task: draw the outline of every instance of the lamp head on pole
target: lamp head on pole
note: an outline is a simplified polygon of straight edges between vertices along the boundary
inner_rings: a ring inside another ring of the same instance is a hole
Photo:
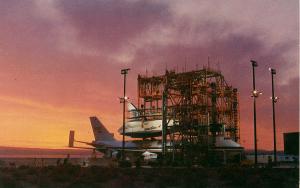
[[[269,70],[271,73],[272,74],[276,74],[276,70],[272,68],[269,68]]]
[[[274,103],[278,102],[279,98],[280,97],[273,97],[275,98],[271,97],[270,98]]]
[[[121,70],[121,74],[125,75],[123,74],[128,74],[128,71],[131,69],[129,68],[125,69],[123,69]]]
[[[129,98],[130,97],[124,96],[126,97],[119,97],[120,103],[123,103],[128,102]]]
[[[256,61],[252,60],[249,61],[251,62],[253,67],[257,67],[258,65]]]
[[[252,92],[252,96],[250,97],[255,97],[256,98],[260,96],[258,95],[262,95],[262,92],[257,90],[253,90]]]

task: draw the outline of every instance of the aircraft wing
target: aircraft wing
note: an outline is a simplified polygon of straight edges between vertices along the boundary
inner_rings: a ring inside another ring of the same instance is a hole
[[[75,141],[73,142],[82,143],[93,146],[93,143],[89,142],[81,141],[74,140]]]
[[[74,146],[70,148],[83,149],[91,149],[92,150],[96,148],[88,147],[82,147]]]

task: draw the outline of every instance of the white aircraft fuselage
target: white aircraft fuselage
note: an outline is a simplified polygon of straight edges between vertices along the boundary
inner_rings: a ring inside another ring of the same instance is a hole
[[[90,143],[86,142],[80,142],[93,146],[97,150],[101,152],[109,150],[114,151],[122,149],[122,141],[116,140],[113,135],[113,134],[109,133],[107,129],[105,127],[97,117],[90,117],[90,119],[95,139],[94,141]],[[147,151],[152,152],[161,152],[161,145],[162,147],[161,141],[153,140],[140,140],[138,141],[126,141],[125,144],[125,150],[132,151],[143,152]],[[168,146],[171,143],[167,143]],[[81,141],[76,141],[79,142]]]

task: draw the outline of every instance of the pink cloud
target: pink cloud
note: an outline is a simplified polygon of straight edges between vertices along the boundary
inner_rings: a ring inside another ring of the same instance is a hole
[[[212,67],[221,68],[226,80],[240,91],[240,99],[242,140],[246,140],[246,147],[252,148],[252,100],[250,96],[252,78],[249,60],[253,58],[260,62],[257,71],[257,87],[265,92],[258,104],[261,146],[271,150],[271,130],[270,76],[267,68],[271,66],[277,69],[276,82],[276,93],[280,98],[277,108],[279,138],[282,132],[298,130],[299,114],[299,75],[298,16],[297,1],[280,2],[268,1],[258,1],[244,2],[232,0],[226,4],[222,1],[163,1],[51,1],[12,1],[1,2],[0,59],[0,77],[2,81],[0,88],[3,96],[23,98],[35,104],[45,104],[54,108],[74,108],[79,111],[101,115],[112,131],[116,130],[120,125],[121,119],[110,120],[109,115],[122,113],[118,98],[122,93],[122,80],[120,69],[126,67],[132,67],[128,79],[128,94],[132,99],[136,99],[136,76],[148,69],[148,74],[163,74],[166,67],[181,70],[187,64],[188,71],[206,65],[208,55]],[[37,110],[35,105],[28,112],[44,116],[44,112]],[[78,121],[87,121],[85,127],[89,129],[88,117],[81,115]],[[60,135],[64,131],[68,132],[68,126],[60,131]],[[48,114],[48,119],[56,116],[52,113]],[[84,128],[74,126],[84,132]],[[92,138],[85,133],[85,138]],[[20,106],[14,105],[17,111]]]

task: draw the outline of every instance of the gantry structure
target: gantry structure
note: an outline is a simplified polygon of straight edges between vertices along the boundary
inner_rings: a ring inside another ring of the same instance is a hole
[[[205,68],[193,71],[176,73],[175,71],[166,71],[164,75],[156,76],[138,76],[138,107],[143,117],[149,120],[154,119],[162,119],[162,125],[163,129],[162,133],[163,155],[168,151],[173,154],[173,158],[176,153],[180,153],[185,156],[196,156],[213,148],[216,136],[221,135],[238,143],[240,138],[239,125],[239,112],[238,93],[236,88],[234,88],[227,83],[220,71],[213,70],[212,68]],[[172,121],[172,125],[170,125],[169,121]]]

